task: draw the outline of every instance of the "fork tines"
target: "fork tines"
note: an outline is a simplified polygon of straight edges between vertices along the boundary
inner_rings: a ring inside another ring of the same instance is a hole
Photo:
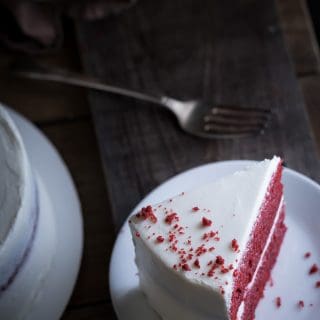
[[[243,136],[263,133],[268,124],[271,117],[271,110],[267,109],[261,109],[247,108],[231,106],[218,106],[211,109],[209,113],[204,117],[204,131],[208,133],[215,134],[223,136],[231,136],[229,137]]]

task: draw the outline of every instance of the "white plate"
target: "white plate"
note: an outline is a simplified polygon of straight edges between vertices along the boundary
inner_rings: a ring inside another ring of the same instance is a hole
[[[286,222],[288,229],[277,263],[272,273],[273,285],[267,284],[264,297],[259,304],[256,313],[256,320],[275,319],[287,319],[294,320],[299,319],[318,320],[320,312],[320,289],[315,288],[315,283],[320,280],[320,274],[309,275],[308,272],[312,264],[317,263],[320,267],[320,186],[308,178],[290,169],[284,169],[283,178],[287,208]],[[136,266],[134,262],[134,249],[127,220],[119,234],[114,246],[110,267],[110,288],[113,305],[120,320],[132,320],[137,319],[159,320],[158,316],[153,312],[139,288],[139,283]],[[159,202],[183,191],[192,188],[243,168],[253,162],[249,161],[226,161],[205,165],[190,170],[176,176],[161,185],[140,202],[133,212],[145,205]],[[281,296],[282,304],[281,308],[276,308],[275,301],[276,296]],[[311,258],[305,259],[303,254],[309,250],[312,254]],[[297,304],[299,300],[304,300],[305,306],[302,310]]]
[[[37,300],[32,312],[23,320],[56,320],[60,318],[70,298],[79,270],[82,252],[83,240],[83,233],[82,218],[79,199],[74,185],[70,175],[63,161],[54,147],[50,142],[33,124],[23,117],[12,110],[8,109],[21,135],[29,157],[32,169],[37,173],[45,189],[53,208],[53,217],[56,228],[56,234],[57,240],[56,249],[56,253],[53,259],[52,265],[43,284],[42,291]]]

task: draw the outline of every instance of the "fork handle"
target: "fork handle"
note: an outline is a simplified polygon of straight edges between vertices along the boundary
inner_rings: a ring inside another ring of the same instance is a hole
[[[166,97],[159,97],[128,89],[110,85],[103,83],[97,79],[78,73],[76,73],[61,69],[38,64],[32,61],[24,62],[18,62],[20,61],[14,63],[11,69],[12,73],[16,76],[36,80],[42,80],[72,85],[116,94],[137,99],[142,101],[154,103],[159,105],[166,106]]]

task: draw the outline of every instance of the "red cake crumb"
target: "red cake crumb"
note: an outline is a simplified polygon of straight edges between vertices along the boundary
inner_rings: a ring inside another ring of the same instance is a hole
[[[159,235],[156,239],[158,243],[162,243],[164,241],[164,237],[160,236]]]
[[[204,217],[202,219],[202,225],[205,226],[211,226],[212,225],[212,221],[211,220]]]
[[[179,235],[181,235],[185,234],[184,228],[181,226],[177,229]]]
[[[166,216],[165,221],[166,223],[171,225],[173,221],[179,221],[179,217],[178,217],[177,213],[171,213],[170,215]]]
[[[227,268],[222,267],[220,271],[222,271],[220,272],[224,274],[229,272],[229,269]]]
[[[181,234],[185,234],[185,228],[182,226],[180,224],[177,230],[178,233]]]
[[[196,252],[196,255],[199,256],[207,252],[207,250],[204,245],[202,245],[198,247],[195,252]]]
[[[239,247],[239,245],[236,239],[233,239],[231,242],[231,246],[232,248],[235,252],[238,251]]]
[[[214,273],[214,269],[210,269],[207,274],[208,277],[213,277]]]
[[[173,243],[170,247],[171,250],[175,252],[178,250],[177,246],[174,244]]]
[[[304,308],[304,301],[303,300],[299,300],[298,305],[299,308]]]
[[[216,236],[217,232],[211,231],[207,233],[204,233],[203,237],[201,238],[204,240],[206,240],[210,238],[214,238]]]
[[[304,259],[305,257],[306,259],[310,257],[311,255],[311,253],[310,252],[306,252],[304,255]]]
[[[195,212],[200,210],[199,207],[196,206],[192,208],[192,212],[193,210]]]
[[[316,288],[320,288],[320,281],[317,281],[315,285]]]
[[[182,266],[182,269],[185,271],[191,271],[191,270],[188,264],[186,263],[185,262]]]
[[[238,270],[236,268],[233,272],[233,277],[236,277],[238,274]]]
[[[157,218],[154,213],[152,208],[149,204],[149,206],[145,207],[142,208],[140,212],[136,214],[136,217],[141,218],[144,220],[150,219],[149,220],[154,223],[158,222],[157,221]]]
[[[319,269],[317,265],[315,264],[313,264],[310,269],[309,272],[310,275],[315,273],[318,272]]]
[[[222,265],[224,262],[224,260],[220,255],[216,257],[216,261],[215,261],[218,265]]]
[[[138,237],[140,237],[140,233],[138,232],[135,233],[136,237],[140,238]]]
[[[197,258],[194,262],[194,266],[198,268],[200,268],[200,263],[198,259]]]
[[[173,242],[171,241],[175,240],[175,235],[171,233],[170,235],[169,233],[169,239],[168,237],[169,242]]]
[[[276,302],[276,307],[279,308],[280,308],[282,304],[281,299],[281,297],[276,297],[275,304]]]

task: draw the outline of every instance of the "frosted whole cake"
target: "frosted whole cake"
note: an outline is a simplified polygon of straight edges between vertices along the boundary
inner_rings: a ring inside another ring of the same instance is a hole
[[[50,268],[55,249],[55,228],[52,217],[52,213],[47,204],[49,200],[41,182],[30,166],[28,159],[20,134],[4,108],[0,106],[0,229],[0,320],[20,320],[29,319],[28,316],[41,298],[41,291],[46,281],[46,276]]]
[[[281,161],[277,156],[270,160],[266,160],[194,190],[184,192],[163,202],[143,208],[130,218],[129,222],[135,247],[137,267],[139,271],[140,285],[153,309],[165,320],[183,319],[188,320],[252,320],[258,303],[262,296],[265,285],[270,276],[270,272],[276,261],[286,229],[284,222],[285,212],[281,179],[282,169]]]

